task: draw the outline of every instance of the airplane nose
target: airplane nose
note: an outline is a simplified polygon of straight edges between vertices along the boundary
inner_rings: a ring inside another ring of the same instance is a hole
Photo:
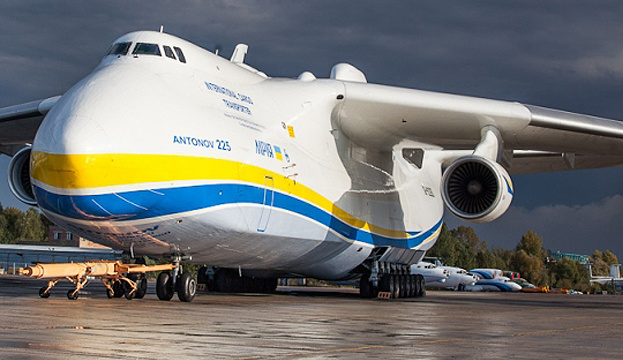
[[[111,86],[109,82],[102,81],[111,70],[105,69],[83,80],[66,93],[44,119],[33,142],[31,157],[31,177],[36,199],[41,208],[68,218],[88,220],[132,219],[149,210],[156,198],[144,196],[143,192],[134,191],[129,194],[127,190],[129,173],[133,166],[131,161],[127,161],[129,145],[135,144],[128,140],[139,125],[131,124],[131,120],[144,124],[140,114],[128,112],[129,91],[137,91],[137,88]]]

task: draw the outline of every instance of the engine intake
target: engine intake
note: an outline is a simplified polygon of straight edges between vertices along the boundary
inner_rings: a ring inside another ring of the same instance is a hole
[[[442,194],[445,204],[452,213],[463,219],[478,223],[488,222],[496,219],[506,212],[512,200],[514,193],[510,177],[505,169],[497,163],[486,158],[477,156],[471,156],[457,159],[445,171],[442,183]]]
[[[21,201],[29,205],[37,205],[33,192],[31,184],[30,169],[30,161],[31,147],[29,146],[17,152],[12,158],[9,164],[8,173],[8,182],[11,192]]]

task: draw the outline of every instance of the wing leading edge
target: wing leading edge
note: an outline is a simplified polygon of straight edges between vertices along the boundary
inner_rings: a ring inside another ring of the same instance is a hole
[[[344,100],[335,113],[335,121],[342,131],[354,141],[363,146],[386,150],[406,138],[443,147],[447,149],[473,149],[481,140],[481,130],[487,126],[492,126],[499,130],[503,140],[505,153],[510,155],[510,163],[506,164],[511,173],[544,172],[623,165],[623,123],[619,121],[572,113],[513,102],[486,99],[371,84],[344,82]]]
[[[56,96],[50,98],[28,102],[23,104],[0,108],[0,153],[11,156],[15,154],[24,144],[32,142],[36,134],[38,128],[44,116],[57,102],[60,96]]]

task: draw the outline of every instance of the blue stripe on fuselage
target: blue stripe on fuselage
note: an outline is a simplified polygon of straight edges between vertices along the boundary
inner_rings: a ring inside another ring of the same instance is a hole
[[[241,203],[264,205],[265,188],[242,184],[208,184],[194,186],[170,188],[161,188],[154,190],[143,190],[93,195],[58,195],[33,185],[39,206],[46,210],[72,219],[97,221],[110,220],[116,221],[145,219],[209,208],[214,206]],[[334,215],[310,203],[284,193],[274,191],[273,207],[297,213],[324,225],[347,238],[379,246],[390,246],[408,248],[416,247],[433,234],[441,227],[442,219],[428,230],[423,232],[408,232],[410,238],[395,238],[369,232],[345,223]]]

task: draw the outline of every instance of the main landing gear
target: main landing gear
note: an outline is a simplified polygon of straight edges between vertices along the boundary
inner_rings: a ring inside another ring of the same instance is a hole
[[[198,278],[200,289],[215,292],[238,293],[272,293],[276,290],[278,283],[278,278],[263,278],[251,277],[241,274],[241,272],[233,269],[206,267],[205,266],[199,269]]]
[[[360,295],[364,298],[389,298],[393,299],[422,297],[426,295],[425,284],[423,276],[410,274],[408,265],[379,263],[373,264],[371,272],[363,274],[360,280]]]

